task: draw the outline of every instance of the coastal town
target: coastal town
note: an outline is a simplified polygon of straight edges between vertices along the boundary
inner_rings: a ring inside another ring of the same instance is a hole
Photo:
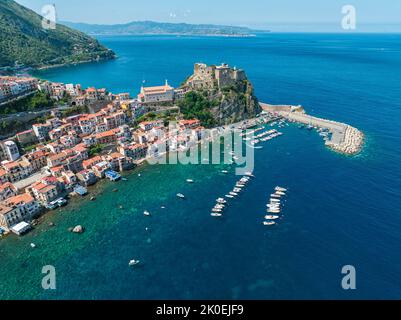
[[[29,78],[2,77],[1,84],[2,99],[15,99],[24,94],[37,90],[45,93],[55,99],[60,99],[67,94],[70,98],[72,106],[97,105],[104,106],[95,112],[63,117],[57,112],[52,112],[50,117],[43,123],[36,123],[28,130],[21,132],[1,143],[0,190],[0,224],[1,232],[13,232],[21,235],[30,228],[29,222],[47,209],[53,209],[66,204],[69,195],[85,195],[88,187],[105,178],[116,181],[121,177],[119,173],[133,168],[148,157],[157,157],[159,150],[179,150],[187,148],[198,141],[203,127],[198,119],[184,119],[178,113],[176,125],[176,134],[171,137],[166,135],[167,128],[163,120],[157,119],[150,121],[137,121],[143,115],[153,110],[157,112],[164,110],[162,105],[175,102],[183,97],[184,89],[175,90],[166,81],[164,85],[155,87],[142,87],[137,98],[131,98],[128,93],[114,95],[104,89],[88,88],[84,90],[79,85],[56,83]],[[22,152],[26,146],[31,146],[29,152]]]
[[[42,122],[32,124],[31,128],[15,134],[0,143],[0,234],[14,233],[20,235],[31,229],[33,221],[43,213],[66,205],[71,196],[84,196],[88,194],[88,188],[104,178],[114,181],[122,178],[121,172],[133,169],[147,159],[156,158],[167,152],[187,151],[205,138],[205,129],[201,120],[183,115],[178,106],[189,92],[206,89],[223,91],[228,87],[244,83],[249,86],[244,72],[223,64],[219,66],[209,66],[197,63],[194,68],[194,73],[180,88],[172,88],[166,79],[164,85],[153,87],[141,87],[136,98],[127,93],[113,94],[105,89],[92,87],[84,89],[78,84],[67,84],[50,82],[28,77],[0,77],[0,91],[3,102],[18,99],[33,92],[42,92],[56,101],[68,99],[71,109],[88,111],[68,116],[57,108],[48,111],[48,115]],[[326,122],[320,119],[314,128],[328,131],[320,133],[325,135],[326,144],[331,144],[335,151],[352,154],[358,152],[362,144],[362,135],[351,127],[340,127],[337,131],[335,122]],[[302,108],[273,106],[260,103],[260,112],[251,119],[244,116],[237,129],[245,130],[267,122],[280,119],[302,123],[304,118],[309,116],[305,115]],[[259,139],[252,141],[252,145],[272,139],[261,134]],[[230,127],[235,127],[232,120]],[[276,136],[281,135],[273,130]],[[327,138],[330,131],[331,139]]]

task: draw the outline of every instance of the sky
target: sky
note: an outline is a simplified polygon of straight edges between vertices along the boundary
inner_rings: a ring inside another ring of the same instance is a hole
[[[47,4],[52,3],[56,4],[58,19],[62,21],[82,22],[94,24],[115,24],[141,20],[150,20],[163,22],[209,23],[256,27],[262,29],[286,28],[290,29],[297,25],[302,25],[307,28],[325,28],[329,26],[340,26],[343,18],[341,10],[344,5],[353,5],[356,9],[358,23],[362,25],[367,24],[372,24],[382,29],[389,25],[397,24],[401,26],[401,0],[195,0],[154,0],[150,1],[138,0],[33,0],[16,0],[21,4],[26,6],[40,13],[42,7]]]

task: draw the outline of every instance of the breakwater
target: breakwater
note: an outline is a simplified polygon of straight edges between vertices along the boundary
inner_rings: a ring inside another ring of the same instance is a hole
[[[361,150],[364,142],[364,136],[362,132],[355,128],[347,124],[325,119],[323,119],[306,114],[304,109],[300,106],[280,105],[272,105],[261,103],[260,105],[264,111],[277,114],[290,121],[327,130],[331,133],[331,137],[325,141],[326,146],[338,152],[350,155],[358,154]]]

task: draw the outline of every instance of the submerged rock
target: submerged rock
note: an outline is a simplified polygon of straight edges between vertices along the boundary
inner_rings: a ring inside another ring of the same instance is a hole
[[[77,226],[72,229],[73,234],[74,233],[81,234],[84,232],[84,228],[80,225]]]

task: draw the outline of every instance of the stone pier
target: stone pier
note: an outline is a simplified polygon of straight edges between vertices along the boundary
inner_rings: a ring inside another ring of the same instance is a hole
[[[331,134],[331,139],[326,142],[326,146],[338,152],[351,155],[358,154],[361,150],[363,145],[364,137],[363,133],[357,129],[346,124],[334,121],[319,118],[308,115],[301,106],[279,105],[278,106],[261,103],[262,109],[266,112],[276,113],[286,119],[295,122],[328,130]]]

